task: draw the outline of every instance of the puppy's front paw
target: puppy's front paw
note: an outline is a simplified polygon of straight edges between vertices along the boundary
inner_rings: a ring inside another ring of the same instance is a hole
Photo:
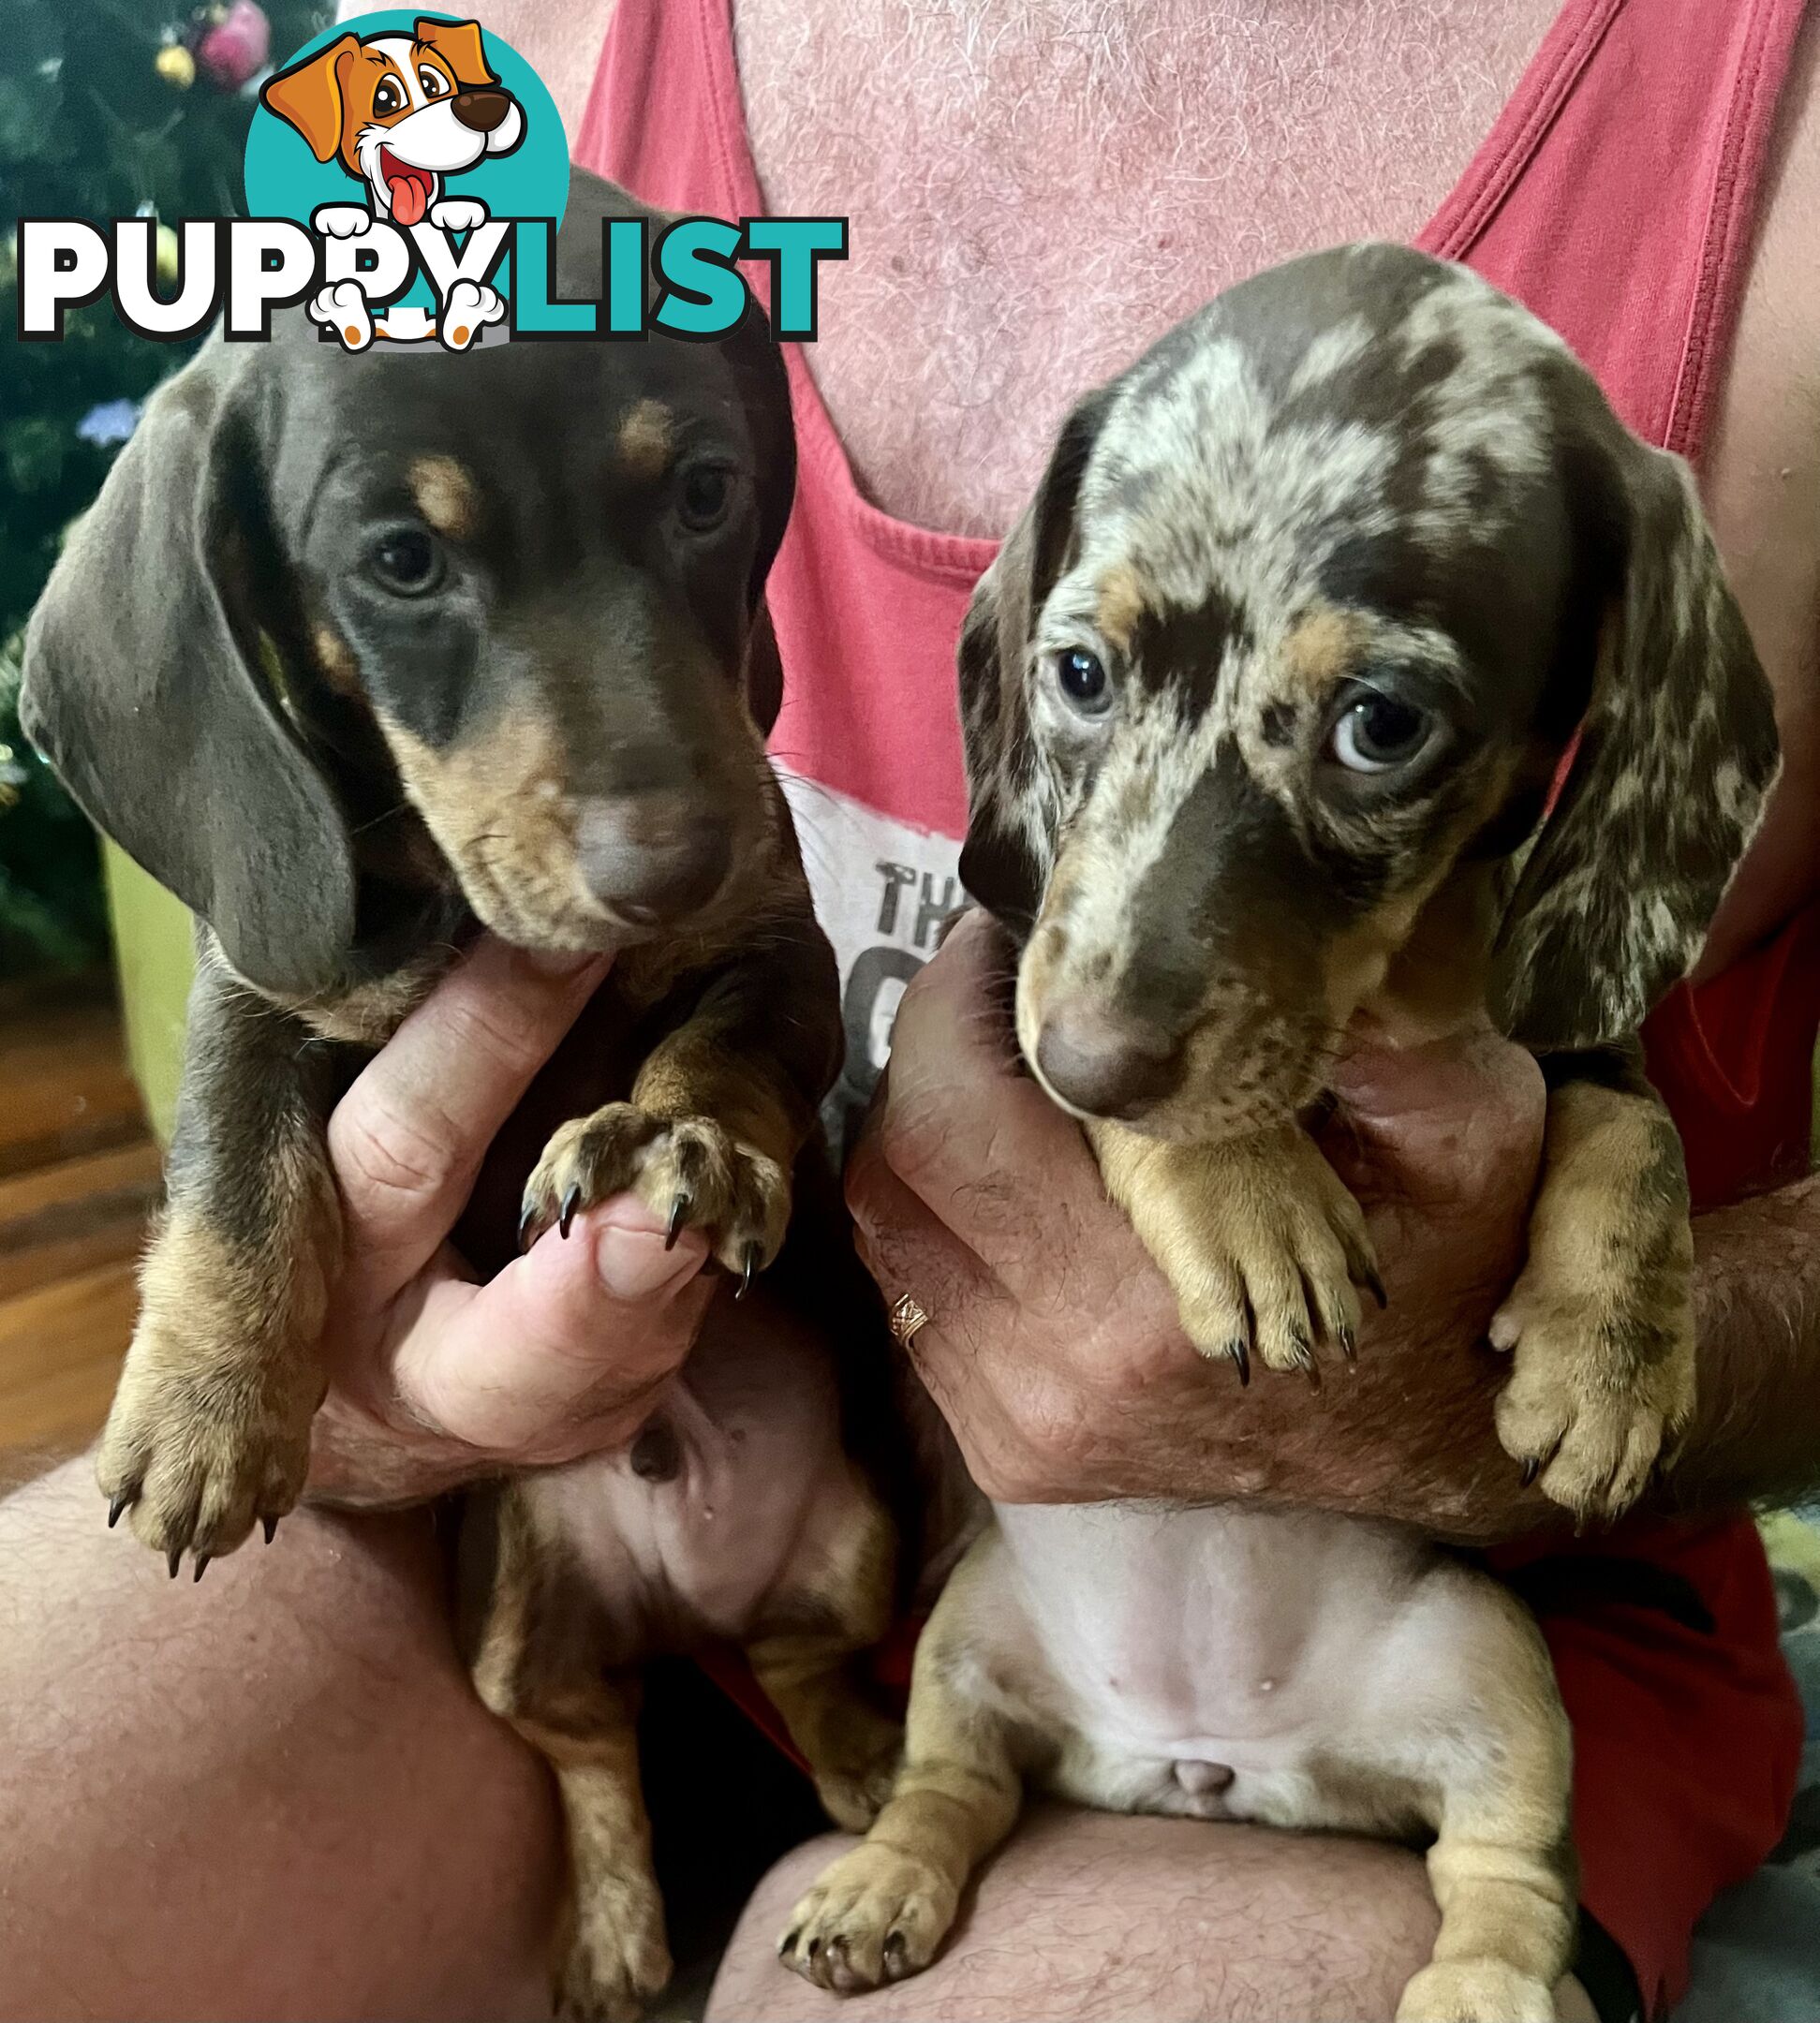
[[[432,206],[429,214],[431,224],[441,229],[453,232],[465,232],[475,229],[486,220],[488,214],[486,205],[478,199],[446,198]]]
[[[1657,1261],[1651,1277],[1601,1270],[1591,1252],[1562,1259],[1550,1248],[1536,1249],[1488,1332],[1493,1347],[1515,1351],[1512,1374],[1494,1409],[1501,1442],[1550,1499],[1584,1520],[1616,1517],[1636,1500],[1663,1450],[1692,1420],[1695,1396],[1695,1334],[1690,1285],[1692,1241],[1683,1222],[1684,1253]]]
[[[371,229],[374,223],[371,213],[360,205],[330,204],[318,207],[312,216],[312,227],[320,235],[346,239],[359,236]]]
[[[631,1191],[664,1220],[672,1238],[684,1228],[702,1229],[718,1261],[745,1282],[773,1262],[783,1240],[791,1207],[791,1176],[777,1161],[738,1140],[714,1119],[703,1116],[664,1119],[622,1101],[563,1126],[553,1135],[525,1189],[521,1236],[527,1245],[554,1221],[565,1235],[574,1213],[618,1193]]]
[[[559,1958],[554,1993],[555,2013],[561,2023],[636,2023],[645,2005],[660,1994],[671,1979],[673,1968],[665,1936],[661,1904],[653,1887],[629,1884],[593,1893],[576,1914],[573,1930]]]
[[[143,1322],[128,1355],[99,1446],[96,1476],[110,1504],[111,1524],[126,1509],[137,1538],[166,1557],[173,1578],[185,1549],[195,1554],[195,1577],[200,1579],[209,1559],[234,1550],[260,1520],[268,1532],[298,1503],[307,1472],[311,1421],[323,1390],[319,1375],[306,1360],[303,1368],[222,1351],[221,1343],[183,1339],[168,1322]]]
[[[1522,1973],[1503,1961],[1486,1958],[1432,1963],[1415,1975],[1405,1989],[1397,2012],[1397,2023],[1552,2023],[1557,2012],[1552,1992],[1542,1981]]]
[[[833,1863],[793,1910],[778,1956],[787,1967],[825,1989],[841,1994],[866,1991],[926,1968],[953,1923],[958,1896],[949,1880],[929,1863],[883,1844],[867,1841]]]
[[[1114,1191],[1177,1296],[1183,1329],[1203,1355],[1229,1357],[1246,1381],[1253,1351],[1273,1370],[1298,1370],[1318,1384],[1317,1344],[1328,1341],[1352,1360],[1360,1316],[1358,1286],[1383,1295],[1362,1212],[1324,1157],[1300,1130],[1292,1128],[1207,1145],[1152,1143],[1118,1131],[1116,1147],[1102,1126],[1093,1137]]]

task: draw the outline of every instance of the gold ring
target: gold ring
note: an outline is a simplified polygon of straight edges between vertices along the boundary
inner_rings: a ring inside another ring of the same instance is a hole
[[[887,1323],[899,1347],[908,1349],[916,1334],[929,1322],[929,1316],[912,1296],[907,1293],[896,1298],[890,1310]]]

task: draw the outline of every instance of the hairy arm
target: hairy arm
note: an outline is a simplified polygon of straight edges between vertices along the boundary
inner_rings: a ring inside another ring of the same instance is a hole
[[[999,952],[989,926],[965,922],[904,997],[882,1113],[855,1159],[848,1186],[866,1255],[888,1297],[910,1292],[931,1317],[911,1346],[917,1366],[982,1487],[1005,1501],[1249,1496],[1413,1522],[1462,1541],[1490,1543],[1562,1520],[1499,1446],[1491,1409],[1509,1365],[1485,1343],[1486,1325],[1517,1272],[1541,1142],[1546,1091],[1532,1058],[1493,1037],[1358,1063],[1350,1071],[1328,1152],[1369,1209],[1390,1294],[1388,1310],[1367,1325],[1356,1367],[1330,1363],[1315,1394],[1299,1378],[1261,1372],[1248,1389],[1195,1354],[1176,1324],[1172,1295],[1105,1193],[1076,1127],[1017,1071],[1008,1036],[981,1011]],[[1680,1508],[1790,1492],[1820,1473],[1820,1200],[1810,1184],[1704,1218],[1699,1226],[1702,1408],[1679,1466],[1655,1495]]]
[[[1778,1191],[1697,1218],[1694,1224],[1700,1385],[1696,1418],[1679,1464],[1664,1480],[1661,1494],[1673,1508],[1694,1509],[1751,1499],[1792,1500],[1820,1483],[1820,1176],[1812,1176]]]

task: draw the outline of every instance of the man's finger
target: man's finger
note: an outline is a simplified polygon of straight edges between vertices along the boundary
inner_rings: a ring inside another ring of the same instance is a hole
[[[446,1310],[422,1313],[402,1334],[392,1379],[399,1402],[415,1416],[449,1438],[526,1465],[557,1462],[629,1438],[688,1352],[718,1276],[703,1270],[708,1248],[701,1233],[690,1230],[666,1249],[664,1230],[644,1204],[624,1197],[577,1217],[566,1240],[552,1231],[486,1284],[477,1288],[448,1281],[426,1295]]]
[[[355,1081],[331,1117],[329,1153],[345,1208],[348,1255],[358,1261],[370,1291],[380,1296],[402,1286],[435,1254],[461,1211],[487,1146],[606,973],[606,959],[593,958],[556,969],[488,937],[435,989]]]
[[[1030,1209],[1083,1209],[1102,1197],[1098,1175],[1077,1125],[1020,1070],[1005,1001],[1010,951],[998,928],[982,913],[959,921],[941,948],[907,988],[894,1026],[888,1099],[876,1126],[880,1153],[890,1169],[1012,1288],[1044,1252],[1044,1231],[1030,1224]]]

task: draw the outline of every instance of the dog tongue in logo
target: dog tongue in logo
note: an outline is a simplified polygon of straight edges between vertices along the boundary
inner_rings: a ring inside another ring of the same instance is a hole
[[[381,170],[389,193],[393,219],[400,225],[409,228],[421,222],[427,210],[431,183],[428,173],[410,165],[400,162],[389,150],[381,150]]]

